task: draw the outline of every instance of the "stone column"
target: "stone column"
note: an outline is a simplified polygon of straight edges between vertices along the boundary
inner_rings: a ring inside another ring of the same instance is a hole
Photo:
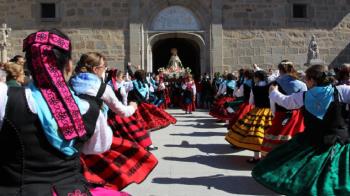
[[[4,63],[8,62],[7,49],[8,45],[9,47],[10,45],[7,41],[7,40],[9,33],[10,31],[11,33],[11,28],[8,28],[6,24],[4,23],[0,29],[0,30],[2,33],[2,39],[3,39],[0,43],[1,62]]]
[[[141,35],[142,31],[141,30],[142,26],[140,20],[140,0],[130,0],[129,3],[129,17],[130,21],[129,26],[129,56],[130,54],[129,60],[132,64],[137,65],[142,65],[142,68],[144,68],[141,56],[142,50],[141,52],[141,47],[143,43],[141,43]]]
[[[223,53],[222,49],[223,41],[223,37],[222,16],[222,0],[212,0],[211,5],[212,3],[212,18],[210,28],[210,60],[211,74],[218,71],[223,73]]]
[[[0,43],[0,47],[1,59],[1,63],[6,63],[8,62],[7,51],[6,46],[2,43]]]

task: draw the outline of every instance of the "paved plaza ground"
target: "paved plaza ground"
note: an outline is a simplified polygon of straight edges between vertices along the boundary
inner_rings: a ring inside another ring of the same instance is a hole
[[[141,184],[132,184],[124,190],[134,196],[214,196],[237,195],[277,195],[255,182],[251,175],[252,165],[245,161],[252,155],[251,151],[233,149],[224,139],[225,134],[227,131],[223,124],[217,123],[215,119],[208,115],[208,111],[197,111],[190,115],[185,115],[182,110],[167,110],[178,119],[177,124],[152,133],[152,138],[155,145],[160,149],[154,152],[159,161],[158,165],[146,180]]]

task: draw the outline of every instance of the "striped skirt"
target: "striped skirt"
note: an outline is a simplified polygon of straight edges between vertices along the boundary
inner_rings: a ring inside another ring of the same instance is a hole
[[[272,124],[272,111],[268,108],[258,108],[256,107],[242,118],[235,123],[229,130],[225,138],[232,145],[247,149],[254,151],[260,151],[260,147],[263,141],[264,137],[264,133]]]

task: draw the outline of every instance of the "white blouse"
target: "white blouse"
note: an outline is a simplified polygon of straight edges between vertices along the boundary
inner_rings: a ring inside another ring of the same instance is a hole
[[[234,96],[237,97],[243,97],[244,95],[244,85],[243,84],[238,88],[236,87],[234,92]]]
[[[127,99],[128,93],[127,95],[126,89],[124,83],[125,82],[117,82],[117,87],[119,88],[118,90],[121,96],[122,96],[122,100],[119,100],[124,104],[122,105],[127,105]]]
[[[225,81],[220,84],[216,97],[217,96],[224,95],[226,92],[226,81]]]
[[[194,97],[196,94],[196,87],[194,81],[191,86],[193,94]],[[187,87],[187,83],[186,83],[182,85],[182,89],[185,90]]]
[[[119,101],[114,92],[111,86],[107,85],[105,91],[102,96],[101,98],[103,101],[108,107],[110,109],[114,112],[122,117],[128,117],[134,114],[135,110],[136,109],[132,106],[130,106],[122,105],[124,104],[120,101]],[[98,90],[90,89],[90,91],[87,91],[86,94],[92,96],[96,96]]]
[[[298,109],[304,106],[304,92],[302,92],[294,93],[289,96],[287,96],[281,93],[277,90],[272,90],[274,91],[270,92],[270,96],[269,96],[272,101],[290,110],[294,109]],[[340,86],[336,86],[340,96],[339,97],[339,101],[345,103],[349,104],[350,102],[350,86],[346,85],[338,85]]]

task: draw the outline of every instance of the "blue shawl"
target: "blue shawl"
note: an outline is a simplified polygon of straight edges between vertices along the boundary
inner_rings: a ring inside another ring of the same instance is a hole
[[[60,151],[64,154],[68,156],[72,156],[78,152],[74,147],[75,140],[66,141],[59,135],[57,122],[55,120],[48,106],[39,89],[31,82],[28,86],[32,93],[33,98],[34,98],[37,110],[37,113],[46,137],[49,143],[55,148]],[[89,107],[88,103],[83,102],[77,97],[76,97],[72,91],[72,95],[81,113],[86,113]]]
[[[149,91],[148,85],[136,80],[131,81],[133,82],[133,88],[137,90],[143,97],[144,98],[148,97],[147,96],[147,94]]]
[[[72,87],[77,95],[84,94],[86,94],[92,96],[96,96],[99,89],[101,85],[101,77],[100,79],[97,75],[90,73],[80,73],[72,78],[71,77],[70,83],[72,86]]]
[[[318,118],[322,120],[328,109],[331,103],[334,99],[334,89],[332,85],[327,85],[329,86],[325,86],[319,87],[320,86],[314,87],[306,92],[305,97],[305,106],[306,110]]]
[[[71,77],[70,83],[74,91],[77,95],[84,94],[91,96],[96,96],[100,88],[102,81],[98,76],[92,73],[80,73],[78,74],[72,78]],[[107,116],[108,108],[104,103],[101,110],[105,116]]]
[[[236,85],[236,81],[232,80],[228,81],[226,81],[226,86],[232,89],[235,89]]]
[[[244,84],[250,87],[251,89],[253,85],[253,81],[250,79],[246,80],[248,79],[245,79],[243,84]]]
[[[307,85],[300,81],[295,79],[292,77],[288,75],[284,75],[282,76],[281,76],[276,80],[279,85],[280,85],[287,95],[291,95],[293,93],[307,91]]]

